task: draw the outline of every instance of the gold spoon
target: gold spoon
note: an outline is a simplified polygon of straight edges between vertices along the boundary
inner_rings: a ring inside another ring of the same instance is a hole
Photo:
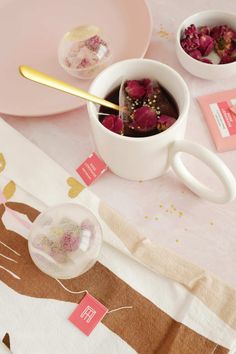
[[[36,82],[56,89],[79,97],[84,99],[101,105],[119,111],[125,111],[125,107],[122,107],[96,96],[89,93],[79,88],[76,88],[62,81],[49,76],[32,68],[31,67],[23,65],[19,67],[19,71],[20,73],[23,77]]]

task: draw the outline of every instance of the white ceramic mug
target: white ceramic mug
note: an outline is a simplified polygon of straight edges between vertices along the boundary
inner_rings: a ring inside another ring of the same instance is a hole
[[[90,92],[96,96],[104,97],[114,89],[119,86],[124,78],[133,79],[137,79],[150,78],[155,79],[174,97],[179,109],[179,116],[175,123],[164,132],[148,137],[138,138],[123,136],[114,133],[110,131],[101,124],[98,119],[98,113],[99,107],[90,102],[88,104],[88,111],[93,134],[97,149],[100,156],[108,166],[112,172],[121,177],[132,180],[149,180],[163,175],[168,169],[171,166],[182,181],[195,193],[201,197],[217,203],[224,203],[234,199],[236,195],[236,182],[234,177],[231,172],[227,167],[215,154],[198,144],[184,140],[189,107],[189,92],[186,84],[180,75],[170,67],[164,64],[153,60],[145,59],[130,59],[116,63],[102,71],[95,79],[91,85]],[[224,192],[220,194],[204,185],[191,175],[182,162],[180,158],[180,152],[186,152],[195,156],[204,162],[213,170],[223,183],[224,188]]]

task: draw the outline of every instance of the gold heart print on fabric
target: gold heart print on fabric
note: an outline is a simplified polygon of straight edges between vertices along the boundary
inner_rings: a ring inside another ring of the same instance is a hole
[[[4,187],[3,192],[3,194],[6,199],[7,200],[8,200],[14,195],[16,188],[16,186],[14,182],[12,181],[11,181]]]
[[[74,178],[73,177],[69,177],[67,180],[67,184],[71,187],[68,192],[68,196],[71,198],[74,198],[78,196],[79,194],[85,187],[79,182]]]
[[[0,153],[0,172],[1,172],[5,169],[6,163],[6,162],[2,153]]]
[[[11,181],[6,184],[6,185],[1,192],[1,189],[0,192],[4,197],[7,201],[8,200],[14,195],[16,188],[15,182]],[[5,169],[6,165],[6,161],[3,154],[1,152],[0,155],[0,173]]]

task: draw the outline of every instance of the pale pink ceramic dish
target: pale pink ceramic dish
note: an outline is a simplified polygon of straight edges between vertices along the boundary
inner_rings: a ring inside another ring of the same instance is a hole
[[[112,62],[134,57],[143,57],[149,44],[152,27],[152,22],[150,12],[145,0],[59,0],[43,0],[39,1],[25,0],[10,0],[2,3],[0,14],[0,95],[0,112],[20,116],[40,116],[63,112],[74,109],[84,104],[83,100],[34,83],[24,79],[18,74],[18,66],[22,64],[28,65],[69,83],[87,90],[90,85],[90,81],[85,81],[74,78],[65,73],[58,63],[57,58],[57,50],[58,44],[65,32],[74,27],[83,24],[93,24],[102,28],[111,37]]]

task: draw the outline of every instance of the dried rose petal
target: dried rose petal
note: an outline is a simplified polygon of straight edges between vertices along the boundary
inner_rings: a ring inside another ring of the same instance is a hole
[[[202,56],[201,52],[199,52],[201,51],[197,49],[193,51],[188,53],[190,56],[197,60],[200,60]]]
[[[83,69],[84,68],[91,66],[91,65],[90,61],[86,58],[83,58],[81,62],[80,61],[80,65]]]
[[[222,58],[230,54],[234,47],[234,43],[236,39],[236,32],[230,28],[226,25],[222,25],[224,26],[216,26],[212,29],[211,34],[215,42],[214,41],[214,46],[215,50],[220,57]]]
[[[113,132],[118,134],[122,134],[123,130],[123,120],[117,115],[112,115],[112,114],[105,117],[102,122],[102,125]]]
[[[227,31],[226,29],[223,35],[224,40],[227,42],[231,41],[235,39],[236,39],[236,32],[230,28],[227,28]]]
[[[192,37],[191,36],[198,34],[198,30],[194,24],[191,24],[190,26],[185,29],[184,34],[186,37],[188,36]]]
[[[211,51],[213,49],[214,43],[213,39],[208,35],[201,35],[199,39],[200,44],[199,49],[201,52],[203,56],[207,56]]]
[[[232,44],[231,42],[227,43],[224,39],[225,38],[221,38],[216,41],[215,42],[214,47],[216,52],[221,58],[225,56],[229,55],[229,54],[232,49]]]
[[[187,37],[181,40],[181,45],[184,50],[188,53],[194,50],[199,48],[200,44],[200,42],[198,36],[197,36],[190,38],[191,37]]]
[[[226,31],[228,30],[228,26],[224,25],[220,25],[222,26],[214,26],[211,30],[210,34],[213,39],[216,40],[221,37],[222,37],[225,32]]]
[[[236,61],[236,57],[228,56],[230,55],[225,55],[225,56],[221,58],[220,64],[224,64],[231,63]]]
[[[212,28],[211,33],[211,37],[216,40],[221,37],[223,37],[225,36],[226,41],[228,37],[229,38],[232,38],[230,39],[236,38],[236,32],[228,26],[226,25],[222,25],[220,26],[216,26]]]
[[[215,40],[218,38],[222,37],[223,33],[222,31],[222,27],[218,26],[213,27],[211,30],[211,34],[210,32],[211,37]]]
[[[211,60],[206,57],[214,50],[217,55],[221,58],[220,64],[229,63],[234,61],[236,46],[236,31],[235,31],[227,25],[214,26],[211,30],[209,26],[202,26],[197,28],[193,24],[184,31],[184,36],[180,41],[182,46],[186,53],[187,53],[195,59],[201,61],[205,63],[214,64]]]
[[[160,131],[164,131],[169,128],[169,127],[175,123],[176,119],[172,117],[165,115],[161,115],[158,120],[157,125],[157,129]]]
[[[228,55],[233,48],[233,44],[232,41],[225,41],[224,37],[221,37],[216,40],[215,39],[214,47],[216,52],[220,57],[224,57],[224,56]]]
[[[142,98],[145,94],[145,89],[143,85],[137,80],[128,80],[126,83],[126,85],[125,90],[130,97],[134,99],[138,99]]]
[[[85,41],[85,45],[91,50],[93,51],[97,51],[102,43],[103,45],[107,46],[107,44],[97,35],[96,35],[90,38]]]
[[[151,131],[156,128],[157,120],[157,113],[151,108],[147,106],[144,106],[137,109],[134,114],[133,121],[130,125],[130,127],[140,132],[146,132]]]
[[[210,64],[214,64],[213,63],[210,59],[206,58],[199,58],[201,59],[197,59],[204,63]]]
[[[235,49],[233,49],[231,53],[231,57],[236,58],[236,46]]]
[[[201,34],[208,35],[210,35],[210,27],[208,26],[202,26],[198,28],[198,32]]]
[[[145,96],[149,97],[153,95],[154,93],[153,81],[149,79],[145,79],[141,80],[141,83],[145,90]]]

